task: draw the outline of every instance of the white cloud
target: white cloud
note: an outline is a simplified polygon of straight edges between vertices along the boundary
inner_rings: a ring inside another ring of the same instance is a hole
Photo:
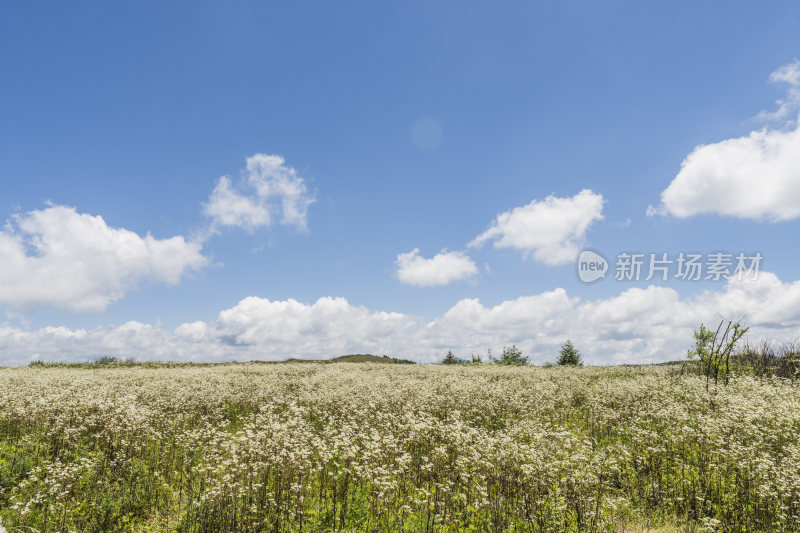
[[[418,247],[410,252],[398,254],[396,261],[397,269],[396,275],[401,282],[408,284],[422,287],[439,286],[448,284],[452,282],[464,279],[477,274],[478,270],[474,262],[462,252],[458,251],[448,252],[444,250],[429,259],[420,256]]]
[[[204,321],[194,321],[196,322],[182,324],[175,329],[175,336],[180,339],[192,342],[200,342],[205,340],[208,333],[209,327]]]
[[[770,81],[777,82],[783,82],[788,83],[792,86],[800,86],[800,60],[796,59],[791,63],[784,65],[775,71],[770,76]]]
[[[596,221],[603,219],[602,211],[604,200],[602,195],[585,189],[573,197],[559,198],[552,195],[542,200],[534,200],[529,204],[499,214],[488,230],[476,237],[468,246],[479,246],[491,240],[496,248],[513,248],[521,250],[535,259],[550,265],[564,264],[574,260],[585,237],[586,231]]]
[[[800,323],[800,282],[783,283],[772,273],[761,272],[757,280],[732,280],[718,290],[710,290],[690,298],[682,298],[673,288],[654,286],[628,289],[613,297],[583,301],[577,297],[570,298],[563,289],[503,302],[493,307],[485,307],[476,300],[461,300],[441,318],[429,324],[424,333],[436,345],[457,347],[460,354],[485,352],[487,346],[497,350],[505,344],[516,343],[539,361],[553,360],[559,344],[569,337],[579,346],[590,361],[606,363],[647,362],[682,359],[691,345],[691,335],[701,322],[714,324],[722,317],[733,319],[745,317],[745,322],[753,326],[749,338],[758,339],[763,336],[789,341],[797,336]]]
[[[682,218],[704,213],[711,213],[758,220],[782,221],[797,218],[800,214],[800,124],[787,131],[768,129],[752,132],[747,136],[696,147],[683,162],[679,173],[661,195],[661,206],[648,208],[648,214],[669,214]]]
[[[89,330],[48,327],[32,331],[0,323],[0,364],[24,364],[35,358],[43,360],[80,360],[104,354],[144,359],[215,360],[282,360],[292,356],[323,358],[349,353],[391,354],[426,362],[438,361],[449,348],[459,355],[499,353],[504,345],[515,343],[538,363],[554,360],[559,346],[567,337],[573,340],[590,363],[657,362],[684,358],[692,343],[691,335],[701,322],[714,325],[721,316],[735,320],[744,316],[746,323],[752,326],[747,338],[756,341],[762,337],[793,341],[800,331],[800,281],[783,282],[771,273],[761,272],[757,280],[731,280],[725,285],[684,299],[673,288],[654,286],[629,288],[614,296],[592,300],[570,297],[563,288],[485,306],[476,299],[463,299],[438,318],[427,322],[417,316],[372,310],[353,305],[343,298],[321,298],[310,305],[293,300],[276,301],[255,297],[245,298],[232,308],[222,311],[215,321],[184,323],[171,333],[159,327],[135,322]]]
[[[237,226],[251,232],[256,228],[269,225],[270,221],[270,214],[267,208],[256,199],[241,194],[234,190],[229,177],[223,176],[218,181],[210,196],[209,200],[204,209],[204,213],[212,218],[215,224],[222,226]]]
[[[800,60],[796,59],[791,63],[784,65],[772,72],[769,79],[774,83],[785,83],[789,85],[786,97],[777,101],[778,108],[772,112],[763,111],[759,114],[758,118],[762,120],[784,120],[792,118],[792,114],[800,107]]]
[[[0,233],[0,257],[4,258],[0,272],[0,303],[26,309],[42,306],[54,306],[76,311],[104,311],[111,302],[121,298],[139,283],[145,281],[176,284],[187,270],[200,268],[206,264],[206,259],[201,253],[201,243],[188,242],[181,236],[158,240],[149,234],[143,237],[126,229],[109,227],[102,217],[79,213],[72,207],[53,205],[47,208],[16,216]]]
[[[345,298],[322,297],[310,306],[291,299],[284,301],[273,301],[249,296],[230,309],[221,312],[215,325],[214,336],[224,342],[236,346],[253,346],[260,350],[267,348],[278,357],[287,357],[297,355],[324,357],[346,353],[359,353],[364,351],[381,352],[383,341],[388,338],[403,336],[417,322],[416,318],[398,313],[371,311],[363,307],[351,305]]]
[[[648,206],[647,215],[673,215],[682,219],[699,214],[716,214],[757,220],[784,221],[800,217],[800,124],[794,115],[800,107],[800,60],[796,60],[773,71],[769,81],[789,84],[788,95],[779,101],[777,111],[760,113],[758,119],[770,121],[782,120],[782,128],[764,128],[742,137],[728,139],[715,143],[697,146],[683,161],[679,173],[662,193],[660,206]]]
[[[240,227],[248,231],[263,227],[268,227],[273,221],[273,217],[280,214],[280,224],[294,226],[302,230],[307,229],[307,211],[314,198],[309,192],[304,179],[298,176],[295,169],[287,165],[284,158],[278,155],[256,154],[247,159],[242,181],[235,188],[229,176],[224,176],[219,179],[204,208],[204,213],[212,219],[213,229],[222,226],[231,226]]]

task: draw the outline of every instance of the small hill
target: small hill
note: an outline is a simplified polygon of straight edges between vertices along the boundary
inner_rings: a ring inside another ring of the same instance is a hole
[[[384,357],[368,354],[350,354],[333,358],[331,361],[334,362],[363,362],[386,363],[394,363],[393,359],[388,357]]]
[[[385,356],[379,356],[368,354],[350,354],[333,358],[331,362],[355,362],[359,363],[364,362],[382,363],[391,364],[415,364],[413,361]]]

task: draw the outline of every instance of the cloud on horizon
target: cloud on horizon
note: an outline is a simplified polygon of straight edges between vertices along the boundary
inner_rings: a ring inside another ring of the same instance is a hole
[[[476,299],[461,299],[439,318],[429,321],[415,315],[372,310],[351,304],[344,298],[324,297],[309,305],[292,299],[277,301],[252,296],[219,313],[216,321],[184,323],[171,332],[154,325],[132,322],[88,330],[48,327],[30,331],[6,324],[0,326],[0,364],[26,364],[32,360],[86,360],[101,354],[142,359],[209,361],[283,360],[289,357],[327,358],[348,353],[371,353],[407,357],[422,362],[437,362],[448,349],[465,358],[471,354],[499,353],[504,345],[516,344],[536,362],[553,361],[559,345],[568,337],[582,350],[589,364],[643,363],[682,359],[691,345],[691,334],[702,322],[713,323],[722,317],[733,319],[743,318],[752,328],[747,338],[756,341],[763,337],[787,341],[796,339],[800,331],[800,281],[784,282],[772,273],[761,272],[757,280],[732,280],[717,290],[707,290],[693,297],[683,298],[673,288],[654,286],[629,288],[614,296],[587,301],[571,295],[561,288],[486,306]]]

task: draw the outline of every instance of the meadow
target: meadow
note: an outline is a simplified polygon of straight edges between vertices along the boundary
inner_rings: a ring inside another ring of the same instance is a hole
[[[220,364],[216,365],[101,365],[0,368],[0,520],[9,531],[177,531],[230,532],[413,531],[798,531],[800,522],[800,388],[787,379],[740,376],[727,386],[706,388],[706,379],[681,366],[589,368],[505,367],[487,364],[442,366],[363,363]]]

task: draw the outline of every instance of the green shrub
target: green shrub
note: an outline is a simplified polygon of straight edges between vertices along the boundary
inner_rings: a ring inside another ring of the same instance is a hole
[[[712,377],[716,386],[720,380],[727,386],[732,371],[731,356],[736,357],[735,349],[739,341],[749,328],[743,326],[738,322],[728,321],[727,325],[723,319],[715,331],[710,330],[702,323],[700,330],[694,333],[695,343],[695,349],[688,352],[688,358],[699,362],[700,371],[706,378],[706,389],[708,389]]]
[[[529,360],[528,356],[524,356],[521,351],[516,345],[511,345],[513,346],[503,348],[501,357],[497,362],[502,365],[519,366],[523,366],[528,364]]]

